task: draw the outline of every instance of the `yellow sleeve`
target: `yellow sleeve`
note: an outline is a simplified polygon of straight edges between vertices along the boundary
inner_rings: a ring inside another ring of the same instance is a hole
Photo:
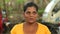
[[[14,26],[10,32],[10,34],[16,34],[16,26]]]
[[[49,30],[47,26],[46,28],[45,31],[46,29],[45,33],[47,34],[51,34],[50,30]]]

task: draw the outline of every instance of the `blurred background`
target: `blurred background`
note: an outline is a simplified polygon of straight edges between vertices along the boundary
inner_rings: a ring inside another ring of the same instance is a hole
[[[19,19],[19,21],[21,21],[23,17],[22,16],[21,14],[23,13],[23,7],[24,3],[30,2],[30,1],[34,2],[38,5],[39,9],[38,13],[40,14],[38,15],[42,15],[42,13],[43,13],[46,6],[50,1],[51,0],[0,0],[0,6],[4,14],[5,13],[7,13],[3,15],[3,17],[7,17],[9,21],[15,23],[15,19],[17,23]],[[4,11],[5,11],[6,12],[4,12]]]
[[[59,15],[59,11],[56,10],[59,9],[60,10],[60,8],[58,8],[58,7],[60,7],[60,3],[58,1],[55,6],[53,4],[54,8],[53,8],[53,12],[50,12],[48,13],[49,16],[47,18],[45,14],[48,14],[45,11],[47,5],[53,0],[0,0],[0,16],[2,16],[1,18],[2,18],[0,21],[2,20],[2,22],[1,23],[2,25],[1,26],[3,27],[1,28],[2,30],[0,30],[0,31],[2,31],[2,34],[10,34],[10,31],[12,29],[13,26],[19,23],[21,23],[24,22],[24,19],[22,14],[23,13],[23,6],[25,3],[30,2],[30,1],[36,3],[38,6],[39,7],[38,14],[39,14],[38,20],[37,21],[45,25],[50,29],[51,32],[52,32],[52,34],[58,34],[59,33],[59,25],[60,25],[60,15]],[[57,16],[58,15],[58,18],[56,17],[54,18],[54,19],[52,19],[54,17],[54,15]],[[55,22],[54,19],[57,21]],[[56,13],[57,15],[55,15]],[[44,17],[46,17],[45,19]],[[46,21],[48,19],[48,21]],[[42,15],[45,15],[45,16]],[[57,8],[56,7],[57,7]],[[49,9],[49,8],[48,8]],[[52,9],[52,8],[51,8]],[[52,11],[52,10],[51,11]],[[58,12],[58,13],[57,12]],[[52,17],[52,18],[51,17]],[[56,18],[56,19],[55,18]]]

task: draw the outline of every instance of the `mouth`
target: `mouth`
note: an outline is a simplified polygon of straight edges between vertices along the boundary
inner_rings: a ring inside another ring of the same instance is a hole
[[[29,18],[29,20],[35,20],[33,18]]]

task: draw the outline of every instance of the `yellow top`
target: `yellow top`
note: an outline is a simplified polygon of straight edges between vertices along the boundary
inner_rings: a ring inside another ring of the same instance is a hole
[[[38,23],[38,28],[36,34],[51,34],[51,33],[47,27],[45,25]],[[11,34],[24,34],[23,29],[23,23],[15,25],[11,31]]]

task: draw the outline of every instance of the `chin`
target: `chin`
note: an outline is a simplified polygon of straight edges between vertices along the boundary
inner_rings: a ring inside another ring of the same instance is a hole
[[[29,21],[30,24],[36,23],[33,21]]]

